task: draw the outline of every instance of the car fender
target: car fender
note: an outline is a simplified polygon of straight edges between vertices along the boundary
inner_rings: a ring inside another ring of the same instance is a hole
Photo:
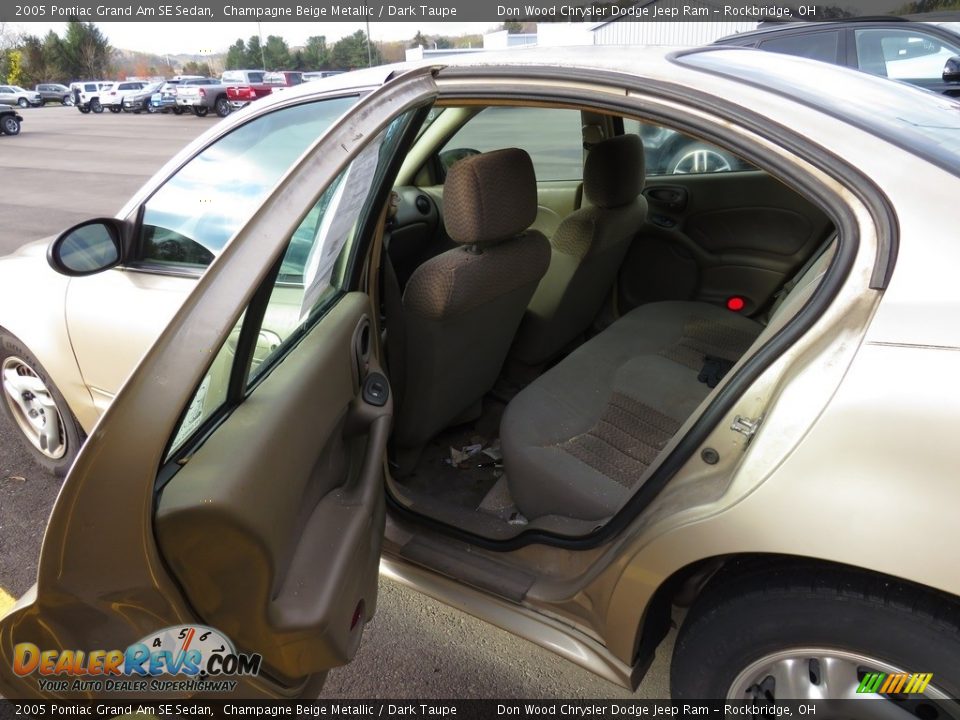
[[[94,408],[89,390],[84,382],[74,355],[65,316],[65,298],[70,279],[54,271],[46,261],[46,250],[51,238],[28,244],[0,261],[0,325],[19,339],[36,357],[53,380],[85,432],[89,433],[99,416]],[[31,302],[29,298],[38,298],[43,301]]]
[[[607,632],[617,657],[633,658],[633,633],[641,626],[647,603],[661,584],[679,570],[709,558],[761,553],[795,556],[854,566],[960,596],[960,580],[951,563],[925,561],[936,548],[960,545],[960,526],[955,519],[955,508],[960,506],[960,483],[956,483],[956,457],[953,453],[956,408],[960,406],[960,390],[951,381],[960,360],[960,349],[897,346],[869,342],[860,348],[840,388],[798,445],[761,481],[748,478],[753,470],[749,449],[727,493],[713,503],[718,510],[686,523],[673,522],[665,532],[645,532],[618,565],[620,571],[609,597],[608,623],[624,632]],[[772,413],[770,425],[759,430],[756,441],[778,430]],[[755,485],[748,493],[735,498],[740,480]]]

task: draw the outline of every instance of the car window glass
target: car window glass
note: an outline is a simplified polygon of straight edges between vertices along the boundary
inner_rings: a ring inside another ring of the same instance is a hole
[[[751,170],[755,168],[732,153],[709,143],[688,136],[666,127],[629,118],[623,120],[625,134],[639,134],[644,147],[645,171],[648,176],[666,175],[697,174]]]
[[[208,265],[230,237],[244,224],[269,190],[297,158],[341,115],[358,100],[355,96],[320,101],[286,108],[261,116],[226,135],[192,159],[162,186],[144,205],[140,234],[139,262],[147,264],[186,269],[199,269]]]
[[[396,152],[397,144],[415,111],[409,111],[397,118],[359,153],[322,193],[291,236],[278,273],[270,282],[270,295],[262,317],[255,327],[257,335],[250,354],[241,358],[238,353],[238,345],[245,318],[241,318],[217,355],[187,408],[171,443],[168,458],[214,414],[225,404],[231,374],[240,370],[246,373],[245,388],[250,386],[269,372],[292,345],[299,341],[322,314],[343,294],[345,269],[356,247],[356,233],[362,222],[373,212],[377,189],[382,187],[389,162]]]
[[[823,32],[809,33],[773,38],[760,43],[760,48],[764,50],[792,55],[836,64],[838,55],[839,31],[825,31]]]
[[[456,160],[467,155],[510,147],[520,148],[529,153],[538,182],[582,179],[582,125],[580,111],[569,109],[525,107],[491,107],[483,110],[467,122],[440,150],[441,161],[448,167]]]
[[[950,57],[960,54],[960,45],[954,45],[927,34],[909,30],[885,29],[857,29],[855,35],[859,70],[895,79],[926,80],[941,80],[945,63]]]

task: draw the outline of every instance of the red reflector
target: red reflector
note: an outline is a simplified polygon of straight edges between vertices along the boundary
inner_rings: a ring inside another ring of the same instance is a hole
[[[351,631],[356,628],[363,618],[365,613],[364,602],[363,600],[360,600],[357,605],[354,611],[353,616],[350,627]]]
[[[745,302],[743,298],[737,296],[733,296],[728,299],[726,303],[727,308],[732,311],[737,312],[741,311],[745,306]]]

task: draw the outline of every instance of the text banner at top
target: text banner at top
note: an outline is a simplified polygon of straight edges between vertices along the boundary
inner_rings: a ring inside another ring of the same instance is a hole
[[[657,22],[716,22],[777,20],[786,21],[823,21],[852,16],[877,15],[878,0],[846,0],[842,3],[760,2],[709,0],[620,0],[613,2],[590,0],[516,2],[512,0],[429,0],[428,4],[361,0],[322,1],[316,0],[188,0],[182,3],[163,0],[120,0],[41,2],[0,3],[0,21],[13,22],[82,20],[86,22],[133,21],[210,21],[225,22],[270,21],[297,22],[390,22],[395,21],[506,22],[517,21],[602,23],[612,21]]]

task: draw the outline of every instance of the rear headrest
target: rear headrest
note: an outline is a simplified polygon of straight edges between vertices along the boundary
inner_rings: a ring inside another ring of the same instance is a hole
[[[629,134],[609,138],[595,145],[588,153],[584,168],[584,192],[587,198],[593,205],[603,208],[611,208],[625,205],[633,201],[641,192],[644,181],[644,159],[643,146],[638,135]]]
[[[530,156],[521,149],[509,148],[468,157],[455,163],[448,172],[443,191],[443,215],[447,233],[454,241],[464,244],[495,242],[509,238],[524,231],[534,222],[537,212],[537,191],[535,174]]]

